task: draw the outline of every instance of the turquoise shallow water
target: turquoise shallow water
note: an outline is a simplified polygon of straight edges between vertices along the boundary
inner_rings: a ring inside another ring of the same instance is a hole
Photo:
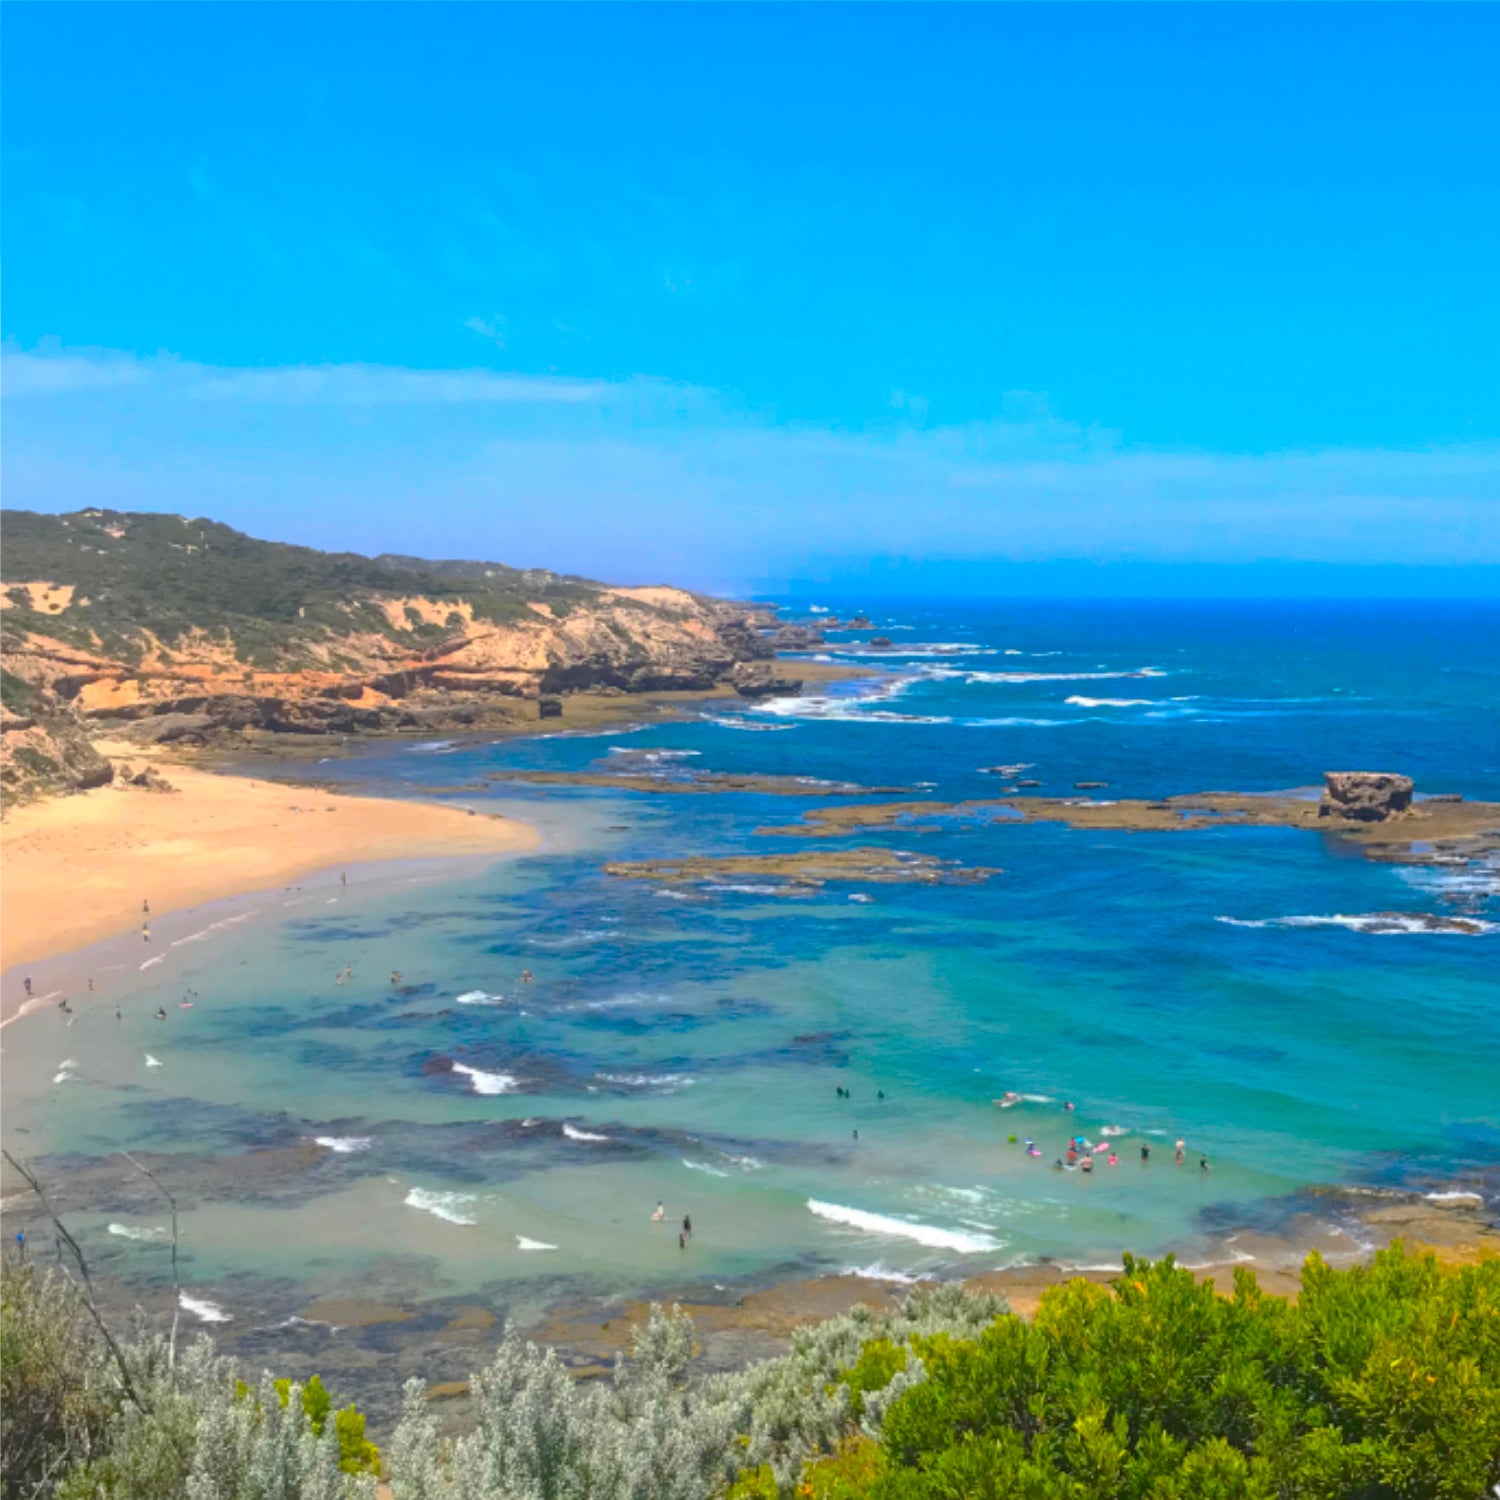
[[[123,1146],[175,1154],[190,1281],[230,1313],[321,1293],[433,1296],[490,1292],[519,1307],[567,1291],[651,1290],[681,1278],[758,1278],[837,1268],[905,1275],[999,1266],[1046,1256],[1081,1264],[1113,1262],[1123,1249],[1217,1255],[1235,1226],[1273,1223],[1308,1185],[1341,1182],[1489,1191],[1500,1159],[1500,902],[1493,863],[1434,868],[1375,864],[1316,834],[1270,829],[1139,835],[996,823],[859,839],[1004,869],[980,886],[841,886],[789,900],[742,882],[673,891],[605,875],[605,859],[802,847],[755,834],[817,801],[744,794],[669,796],[472,784],[478,775],[533,768],[752,771],[911,785],[942,799],[996,794],[982,766],[1026,763],[1046,794],[1104,780],[1103,797],[1308,786],[1334,767],[1405,769],[1426,789],[1500,800],[1500,610],[1489,608],[878,608],[873,632],[836,633],[822,655],[877,670],[856,684],[616,734],[382,745],[326,769],[374,791],[416,786],[535,817],[548,833],[543,854],[508,864],[314,882],[223,926],[223,912],[187,919],[159,965],[110,970],[73,1028],[50,1012],[6,1032],[7,1132],[50,1169],[91,1184],[78,1222],[110,1271],[160,1280],[159,1214],[110,1187],[109,1153]],[[1497,926],[1478,936],[1373,930],[1372,913],[1466,913]],[[1072,1132],[1117,1141],[1121,1163],[1086,1176],[1051,1167]],[[875,632],[897,642],[873,660],[862,643]],[[687,1212],[696,1233],[683,1252],[675,1228]],[[1006,1112],[992,1102],[1007,1089],[1029,1097]]]

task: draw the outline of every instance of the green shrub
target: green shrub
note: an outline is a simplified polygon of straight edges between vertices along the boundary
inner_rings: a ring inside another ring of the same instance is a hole
[[[1234,1296],[1224,1299],[1168,1260],[1155,1265],[1129,1259],[1112,1290],[1077,1281],[1046,1293],[1032,1325],[1001,1319],[976,1340],[931,1339],[915,1345],[928,1376],[891,1403],[884,1418],[882,1472],[869,1493],[884,1500],[935,1500],[963,1496],[1035,1500],[1201,1500],[1482,1500],[1500,1481],[1500,1261],[1445,1271],[1431,1255],[1409,1259],[1399,1246],[1378,1255],[1371,1266],[1336,1272],[1315,1256],[1308,1260],[1298,1303],[1263,1296],[1249,1272],[1237,1272]]]

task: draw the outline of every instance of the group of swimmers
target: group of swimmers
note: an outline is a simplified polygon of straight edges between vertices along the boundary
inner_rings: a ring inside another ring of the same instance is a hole
[[[693,1231],[691,1215],[685,1212],[679,1234],[679,1248],[685,1250],[689,1241],[692,1237]],[[665,1210],[664,1203],[659,1201],[651,1216],[652,1222],[662,1222],[665,1217]]]

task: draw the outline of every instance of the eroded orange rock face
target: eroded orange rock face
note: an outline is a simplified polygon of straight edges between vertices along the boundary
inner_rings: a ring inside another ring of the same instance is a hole
[[[477,617],[468,601],[412,595],[372,600],[389,622],[389,631],[353,630],[299,643],[299,664],[247,662],[231,639],[193,631],[168,644],[143,631],[112,647],[96,637],[94,650],[34,632],[6,656],[7,671],[54,696],[95,733],[125,733],[144,739],[201,740],[222,729],[260,728],[285,732],[341,732],[480,721],[485,703],[602,688],[624,691],[708,690],[749,655],[760,655],[757,617],[741,608],[666,588],[601,590],[595,601],[565,610],[540,602],[502,623]]]

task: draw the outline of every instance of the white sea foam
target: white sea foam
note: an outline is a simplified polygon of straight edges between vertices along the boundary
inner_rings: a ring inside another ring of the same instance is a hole
[[[66,1059],[59,1064],[58,1070],[53,1079],[53,1084],[59,1084],[74,1080],[76,1075],[73,1071],[77,1066],[76,1060]]]
[[[468,1211],[477,1200],[474,1193],[448,1192],[412,1187],[404,1200],[405,1205],[427,1212],[449,1223],[460,1226],[471,1226],[478,1222]]]
[[[232,1320],[232,1316],[217,1304],[207,1299],[194,1298],[185,1292],[179,1292],[179,1304],[185,1310],[205,1323],[226,1323]]]
[[[778,732],[795,728],[795,724],[771,724],[755,722],[739,716],[727,717],[705,716],[707,722],[726,729],[751,732]]]
[[[148,1052],[145,1056],[145,1066],[149,1068],[159,1068],[163,1066],[162,1062]]]
[[[413,753],[440,753],[454,748],[456,742],[452,740],[437,740],[429,742],[425,742],[411,747]]]
[[[1375,935],[1439,935],[1484,936],[1500,931],[1500,923],[1469,917],[1435,917],[1423,914],[1390,912],[1355,915],[1334,914],[1324,916],[1312,915],[1259,919],[1243,919],[1225,916],[1216,917],[1217,921],[1234,926],[1248,928],[1306,928],[1335,927]]]
[[[644,1073],[627,1074],[601,1073],[597,1076],[603,1081],[620,1086],[638,1088],[647,1088],[665,1091],[673,1091],[693,1085],[696,1081],[692,1076],[679,1073],[648,1074]]]
[[[371,1138],[359,1137],[318,1136],[314,1142],[335,1153],[342,1154],[354,1154],[368,1149],[372,1144]]]
[[[809,1198],[807,1205],[810,1211],[821,1218],[872,1234],[910,1239],[929,1248],[950,1250],[963,1254],[983,1253],[1001,1248],[1001,1243],[989,1235],[981,1232],[969,1233],[896,1218]]]
[[[1155,700],[1127,699],[1097,699],[1075,695],[1065,698],[1066,704],[1086,708],[1098,708],[1102,707],[1121,708],[1140,706],[1152,706]]]
[[[770,896],[781,895],[783,887],[765,884],[745,883],[717,883],[708,885],[704,888],[712,892]]]
[[[689,893],[666,889],[659,889],[654,893],[657,898],[681,901],[686,901],[692,899]]]
[[[154,1241],[160,1238],[167,1232],[162,1227],[148,1228],[135,1227],[113,1222],[108,1225],[108,1233],[120,1237],[135,1241]]]
[[[222,919],[180,939],[173,940],[170,946],[175,947],[204,940],[212,934],[228,927],[236,925],[246,920],[255,913],[245,912]]]
[[[852,1277],[904,1285],[915,1285],[931,1279],[930,1274],[901,1271],[887,1268],[878,1263],[870,1266],[846,1268],[838,1274]]]
[[[1435,1202],[1472,1202],[1481,1204],[1485,1201],[1482,1194],[1474,1191],[1464,1190],[1429,1191],[1422,1196],[1427,1200]]]
[[[143,971],[164,962],[165,955],[159,954],[146,960],[139,966],[139,970]]]
[[[1122,680],[1165,676],[1160,669],[1146,668],[1127,670],[1104,670],[1088,672],[998,672],[953,670],[924,668],[925,676],[944,678],[959,678],[971,683],[994,684],[1021,684],[1037,682]]]
[[[553,1244],[530,1238],[520,1234],[515,1235],[520,1251],[535,1252],[555,1251],[559,1248]]]
[[[466,1005],[473,1005],[493,1006],[505,1004],[504,997],[487,993],[481,990],[472,990],[459,995],[456,999],[456,1003]]]
[[[509,1074],[483,1071],[455,1061],[453,1071],[468,1077],[472,1092],[478,1095],[494,1096],[514,1091],[517,1085],[517,1079]]]
[[[562,1134],[569,1139],[582,1142],[608,1142],[614,1139],[609,1136],[581,1129],[565,1121],[562,1126]]]
[[[720,1178],[728,1178],[731,1173],[703,1162],[698,1162],[685,1158],[681,1158],[682,1165],[692,1170],[701,1172]]]

